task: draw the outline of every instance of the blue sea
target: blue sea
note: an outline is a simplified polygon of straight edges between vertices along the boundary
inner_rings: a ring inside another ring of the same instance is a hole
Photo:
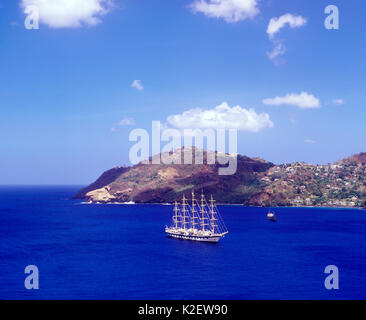
[[[198,243],[167,238],[164,233],[164,227],[171,222],[172,207],[159,205],[82,204],[80,200],[70,199],[80,187],[0,187],[0,299],[366,299],[366,211],[346,209],[276,208],[278,223],[269,222],[266,218],[267,209],[236,206],[219,206],[220,212],[230,232],[219,244]],[[336,265],[339,270],[339,290],[327,290],[324,286],[324,268],[329,265]],[[24,270],[27,265],[36,265],[39,270],[39,290],[26,290],[24,284],[25,277]]]

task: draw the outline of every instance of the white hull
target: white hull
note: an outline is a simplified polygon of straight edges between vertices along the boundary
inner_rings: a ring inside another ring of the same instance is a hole
[[[208,242],[217,243],[221,238],[221,236],[212,236],[194,235],[189,235],[177,233],[174,233],[166,232],[168,236],[179,239],[195,241],[204,242]]]

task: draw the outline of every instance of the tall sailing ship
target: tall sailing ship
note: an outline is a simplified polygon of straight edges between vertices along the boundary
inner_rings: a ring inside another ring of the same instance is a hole
[[[176,201],[174,206],[173,223],[171,227],[166,226],[165,231],[169,237],[187,240],[206,242],[217,242],[228,233],[228,231],[221,217],[212,195],[208,205],[203,193],[201,195],[201,199],[200,201],[195,198],[194,192],[192,192],[192,203],[188,202],[184,195],[181,204]]]

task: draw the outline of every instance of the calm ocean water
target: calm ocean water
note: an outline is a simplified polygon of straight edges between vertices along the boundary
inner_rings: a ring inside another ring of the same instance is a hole
[[[282,208],[275,210],[280,221],[273,223],[266,220],[266,209],[235,206],[221,206],[220,211],[230,231],[229,235],[218,244],[207,244],[165,238],[164,226],[170,223],[172,207],[156,205],[86,205],[70,199],[79,187],[0,187],[0,299],[366,299],[366,211],[345,209]],[[324,288],[324,268],[328,265],[337,265],[340,272],[340,291],[329,291]],[[24,267],[32,264],[38,266],[40,274],[40,290],[27,291],[24,286]]]

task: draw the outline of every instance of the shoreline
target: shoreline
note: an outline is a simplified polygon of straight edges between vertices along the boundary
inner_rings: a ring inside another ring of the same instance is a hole
[[[255,206],[246,206],[241,204],[237,204],[217,203],[218,206],[239,207],[248,208],[279,209],[283,208],[290,209],[296,208],[303,209],[338,209],[361,210],[366,210],[365,208],[359,207],[342,207],[320,206],[271,206],[267,207]],[[153,205],[168,206],[172,206],[175,204],[167,203],[132,203],[112,202],[80,202],[77,204],[90,205],[124,205],[128,206],[141,205]]]

